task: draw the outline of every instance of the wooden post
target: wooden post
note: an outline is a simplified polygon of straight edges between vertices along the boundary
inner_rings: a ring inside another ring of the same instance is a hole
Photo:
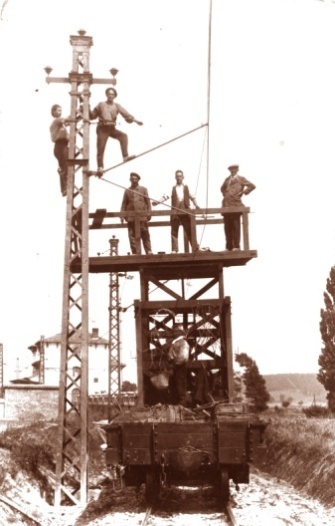
[[[244,211],[242,214],[242,218],[243,236],[243,250],[249,250],[249,230],[248,219],[248,215],[247,211]]]
[[[134,215],[133,219],[134,221],[135,242],[136,244],[136,252],[137,254],[141,254],[142,253],[141,246],[141,239],[140,226],[141,228],[140,222],[142,218],[143,221],[143,217],[142,217],[139,215]]]
[[[190,223],[191,239],[190,241],[192,249],[192,252],[196,252],[198,248],[197,242],[196,229],[196,216],[192,213],[193,214],[189,215]]]
[[[233,365],[232,335],[231,318],[231,302],[230,297],[224,297],[223,308],[223,314],[224,318],[223,322],[225,327],[225,336],[226,334],[225,343],[226,350],[227,372],[227,380],[228,384],[227,387],[228,401],[232,401],[234,390]]]

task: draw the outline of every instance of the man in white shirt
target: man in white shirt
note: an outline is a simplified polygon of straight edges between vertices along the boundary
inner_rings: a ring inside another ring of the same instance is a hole
[[[171,247],[172,253],[178,253],[178,240],[179,226],[182,225],[194,253],[199,247],[197,243],[196,236],[192,236],[191,219],[194,210],[191,206],[191,201],[195,208],[199,208],[195,196],[191,195],[188,186],[183,183],[184,177],[182,170],[177,170],[175,173],[176,184],[173,186],[171,194]],[[169,196],[165,195],[160,201],[152,202],[153,206],[163,202],[169,199]]]
[[[119,141],[124,162],[131,160],[135,156],[129,156],[128,151],[128,136],[116,128],[116,120],[119,113],[129,124],[134,122],[140,125],[144,124],[138,120],[119,104],[114,102],[114,100],[117,96],[117,91],[113,88],[107,88],[105,92],[107,99],[105,102],[100,102],[90,113],[90,119],[100,118],[97,127],[97,156],[98,172],[103,173],[104,168],[103,160],[106,144],[109,137],[110,137]]]

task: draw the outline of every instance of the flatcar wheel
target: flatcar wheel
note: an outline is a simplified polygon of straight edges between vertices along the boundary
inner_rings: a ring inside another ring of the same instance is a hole
[[[146,474],[146,487],[145,494],[147,503],[151,505],[155,504],[158,500],[159,499],[160,487],[160,482],[158,474],[153,470],[148,470]]]
[[[224,467],[221,467],[220,470],[219,476],[218,493],[219,503],[223,505],[223,506],[227,504],[229,501],[230,496],[229,483],[229,476],[228,469]]]

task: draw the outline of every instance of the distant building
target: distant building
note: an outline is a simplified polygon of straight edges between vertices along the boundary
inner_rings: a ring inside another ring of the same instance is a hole
[[[32,352],[31,370],[25,378],[17,378],[10,382],[16,384],[28,383],[49,386],[59,386],[60,381],[61,339],[61,334],[56,335],[48,338],[42,338],[27,348]],[[108,393],[109,375],[108,367],[109,357],[109,341],[99,335],[99,328],[93,328],[89,336],[88,362],[89,366],[88,377],[88,394],[91,395]],[[80,372],[79,367],[74,367],[70,373],[75,378]],[[71,339],[71,344],[77,343],[75,339]],[[126,366],[121,364],[121,370]],[[78,345],[82,344],[78,339]],[[114,364],[115,368],[118,365]]]

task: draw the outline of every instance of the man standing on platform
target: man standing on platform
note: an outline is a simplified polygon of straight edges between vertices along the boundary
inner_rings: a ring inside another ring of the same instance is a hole
[[[133,172],[130,175],[131,186],[125,190],[121,207],[121,212],[137,212],[138,214],[142,212],[147,212],[149,215],[140,215],[139,228],[139,238],[136,240],[136,222],[134,216],[124,217],[127,222],[130,246],[132,254],[141,254],[141,248],[140,244],[141,240],[146,254],[152,254],[150,237],[148,225],[148,221],[150,221],[151,203],[149,198],[147,189],[143,186],[139,186],[140,175]],[[121,218],[121,222],[123,222],[123,218]]]
[[[241,199],[242,195],[247,195],[257,187],[244,177],[238,174],[239,168],[238,164],[227,167],[231,174],[226,178],[221,187],[221,191],[223,196],[222,208],[244,207]],[[235,213],[233,214],[222,214],[224,217],[224,228],[226,239],[226,250],[231,250],[235,251],[240,250],[240,221],[241,213]]]
[[[176,184],[172,187],[171,198],[172,213],[171,218],[171,243],[172,253],[178,253],[178,238],[179,226],[182,225],[189,242],[192,246],[192,248],[199,248],[196,239],[192,240],[191,227],[191,220],[190,215],[192,209],[190,203],[193,202],[195,208],[199,208],[195,196],[191,195],[188,186],[183,183],[184,177],[182,170],[177,170],[175,173]]]
[[[183,183],[184,177],[182,170],[177,170],[175,173],[176,184],[173,186],[171,194],[171,247],[172,253],[178,253],[178,234],[180,225],[182,225],[188,240],[192,247],[193,251],[199,248],[196,238],[196,232],[194,240],[192,239],[191,216],[193,214],[193,210],[191,206],[191,202],[193,203],[195,208],[199,209],[195,196],[191,195],[188,186]],[[152,202],[154,206],[169,199],[166,195],[159,201]]]

